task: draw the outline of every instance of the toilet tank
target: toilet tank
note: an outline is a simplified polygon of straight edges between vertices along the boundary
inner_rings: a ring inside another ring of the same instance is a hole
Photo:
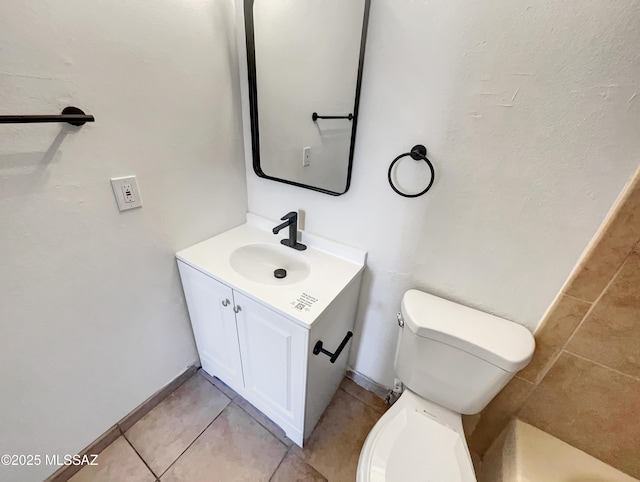
[[[395,363],[396,373],[405,386],[422,397],[458,413],[473,414],[481,411],[518,371],[525,367],[531,359],[535,345],[533,335],[522,325],[416,290],[408,290],[402,298],[401,315],[405,325],[400,330]]]

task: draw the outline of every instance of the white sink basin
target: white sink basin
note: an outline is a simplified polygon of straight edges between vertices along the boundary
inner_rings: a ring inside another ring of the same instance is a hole
[[[311,271],[310,264],[304,256],[291,248],[280,245],[261,243],[254,243],[241,246],[232,251],[229,260],[232,268],[239,274],[245,278],[255,282],[272,285],[288,285],[298,283],[306,279]],[[274,272],[277,268],[286,270],[286,276],[280,279],[275,277]]]
[[[279,312],[301,326],[308,328],[354,280],[358,279],[367,259],[365,251],[314,235],[303,232],[300,241],[309,247],[303,251],[298,251],[280,244],[280,237],[273,235],[272,228],[277,222],[248,213],[246,223],[181,251],[177,253],[178,260],[187,264],[207,275]],[[280,279],[274,278],[275,269],[286,269],[287,277]]]

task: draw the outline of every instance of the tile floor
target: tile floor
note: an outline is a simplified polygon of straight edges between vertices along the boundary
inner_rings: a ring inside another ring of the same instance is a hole
[[[71,478],[72,482],[89,481],[240,481],[337,481],[354,482],[360,449],[368,433],[387,407],[381,399],[357,385],[349,379],[345,379],[302,450],[286,437],[283,431],[223,383],[199,371],[135,424],[98,456],[99,465],[85,467]]]

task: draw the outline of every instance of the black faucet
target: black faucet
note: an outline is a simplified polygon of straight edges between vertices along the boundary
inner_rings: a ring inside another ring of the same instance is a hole
[[[307,246],[303,244],[297,242],[297,230],[298,214],[295,212],[290,212],[280,219],[286,221],[272,229],[274,234],[276,234],[285,227],[289,227],[289,235],[288,239],[282,239],[281,244],[300,251],[306,250]]]

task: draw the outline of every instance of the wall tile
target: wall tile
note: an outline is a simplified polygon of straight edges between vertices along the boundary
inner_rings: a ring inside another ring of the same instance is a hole
[[[640,382],[584,359],[564,352],[518,413],[519,418],[635,477],[640,477],[640,458],[638,454],[638,444],[640,440],[640,402]]]
[[[513,378],[507,385],[489,404],[481,413],[480,418],[471,434],[467,434],[467,439],[470,450],[482,456],[486,450],[506,426],[513,415],[517,412],[533,391],[534,385],[527,381],[517,378]]]
[[[568,346],[567,350],[634,377],[640,378],[640,254],[632,253],[627,260],[612,283],[584,322],[580,327]]]
[[[635,174],[622,197],[599,231],[597,239],[575,270],[565,289],[566,294],[588,301],[593,301],[598,297],[640,238],[640,168]]]
[[[590,308],[592,304],[566,295],[561,295],[547,315],[540,328],[535,334],[536,346],[533,358],[529,365],[518,373],[519,377],[534,383],[538,380],[549,364],[562,349]]]

